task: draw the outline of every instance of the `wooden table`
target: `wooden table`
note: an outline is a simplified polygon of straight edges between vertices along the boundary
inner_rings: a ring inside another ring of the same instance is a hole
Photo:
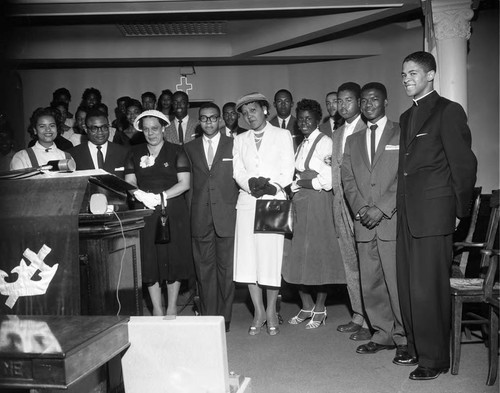
[[[68,392],[106,392],[108,384],[106,364],[129,347],[128,330],[127,325],[128,317],[106,316],[22,316],[9,315],[0,317],[0,391],[4,392],[8,389],[29,389],[33,392],[42,389],[49,392],[53,389],[64,389]]]

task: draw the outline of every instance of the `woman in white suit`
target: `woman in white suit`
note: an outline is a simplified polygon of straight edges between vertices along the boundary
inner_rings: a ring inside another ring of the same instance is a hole
[[[286,199],[285,193],[280,188],[289,185],[292,181],[294,170],[294,155],[292,137],[288,130],[272,126],[266,119],[270,107],[266,97],[259,93],[251,93],[239,99],[236,104],[236,110],[241,113],[252,129],[235,137],[233,153],[234,178],[241,188],[236,207],[237,211],[234,260],[234,278],[236,282],[248,283],[250,295],[255,309],[254,318],[249,330],[249,335],[257,335],[267,321],[267,332],[271,335],[279,334],[276,302],[280,285],[284,238],[283,234],[255,234],[253,229],[255,215],[256,199],[265,195],[269,198]],[[267,309],[263,301],[263,288],[266,288]]]

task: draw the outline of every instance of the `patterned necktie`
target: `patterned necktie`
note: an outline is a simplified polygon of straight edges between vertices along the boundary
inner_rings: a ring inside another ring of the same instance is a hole
[[[374,161],[376,149],[376,129],[378,128],[378,124],[374,124],[370,126],[371,132],[370,146],[371,160],[372,166]]]
[[[214,157],[214,152],[212,142],[213,141],[209,139],[208,141],[207,160],[208,166],[210,170],[211,168]]]
[[[104,159],[102,151],[101,152],[102,146],[98,145],[100,146],[97,146],[97,159],[98,167],[99,169],[103,168],[104,164]]]
[[[286,129],[286,123],[284,119],[282,121],[281,128]]]
[[[179,120],[178,132],[179,136],[179,141],[181,145],[184,144],[184,133],[182,125],[182,120]]]

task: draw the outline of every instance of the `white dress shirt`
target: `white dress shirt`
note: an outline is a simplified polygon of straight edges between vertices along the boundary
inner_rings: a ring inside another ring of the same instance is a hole
[[[233,133],[231,132],[231,128],[230,130],[226,125],[225,128],[225,135],[228,137],[234,137]]]
[[[97,154],[97,145],[96,145],[89,141],[88,144],[89,149],[94,166],[95,169],[99,169],[98,165]],[[103,155],[103,161],[105,161],[107,152],[108,142],[105,142],[105,143],[101,145],[101,151]]]
[[[277,117],[278,123],[280,128],[282,128],[282,123],[284,119],[285,121],[285,128],[287,128],[290,120],[291,119],[291,115],[290,114],[287,118],[283,119],[278,116]]]
[[[375,124],[378,126],[375,132],[375,151],[376,151],[381,138],[382,134],[387,122],[387,117],[385,116],[375,123],[367,122],[368,128],[366,134],[366,139],[368,155],[370,160],[370,163],[372,163],[373,159],[371,156],[371,131],[370,127]]]
[[[186,139],[186,132],[187,126],[189,119],[189,115],[186,115],[182,120],[183,137],[183,141],[187,140]],[[174,122],[176,129],[178,137],[179,137],[179,120],[176,118],[174,118]],[[180,138],[179,139],[180,141]]]
[[[351,123],[345,122],[344,132],[343,136],[342,145],[342,154],[344,151],[346,140],[348,136],[352,135],[353,132],[358,123],[361,119],[361,114],[359,114]]]
[[[208,138],[204,133],[203,136],[203,145],[205,156],[208,164],[208,157],[209,139],[212,143],[212,146],[214,155],[214,159],[215,157],[220,139],[220,132],[217,132],[217,134],[211,138]]]
[[[328,191],[332,189],[332,172],[331,167],[324,161],[328,156],[331,157],[332,149],[332,139],[327,137],[322,137],[316,146],[309,163],[309,168],[319,173],[316,178],[312,179],[312,185],[315,190],[323,190]],[[317,129],[306,138],[304,140],[299,147],[296,155],[295,168],[299,171],[305,171],[305,162],[312,146],[318,137],[324,134]]]

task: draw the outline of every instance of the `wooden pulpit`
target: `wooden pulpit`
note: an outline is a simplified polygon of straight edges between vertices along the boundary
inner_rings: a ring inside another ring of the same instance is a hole
[[[142,315],[142,292],[140,236],[144,223],[143,218],[153,212],[149,210],[134,210],[129,208],[128,191],[133,187],[117,177],[98,169],[98,171],[84,171],[18,180],[1,180],[0,207],[0,314],[37,315]],[[90,212],[90,200],[93,194],[104,194],[113,211],[96,214]]]

